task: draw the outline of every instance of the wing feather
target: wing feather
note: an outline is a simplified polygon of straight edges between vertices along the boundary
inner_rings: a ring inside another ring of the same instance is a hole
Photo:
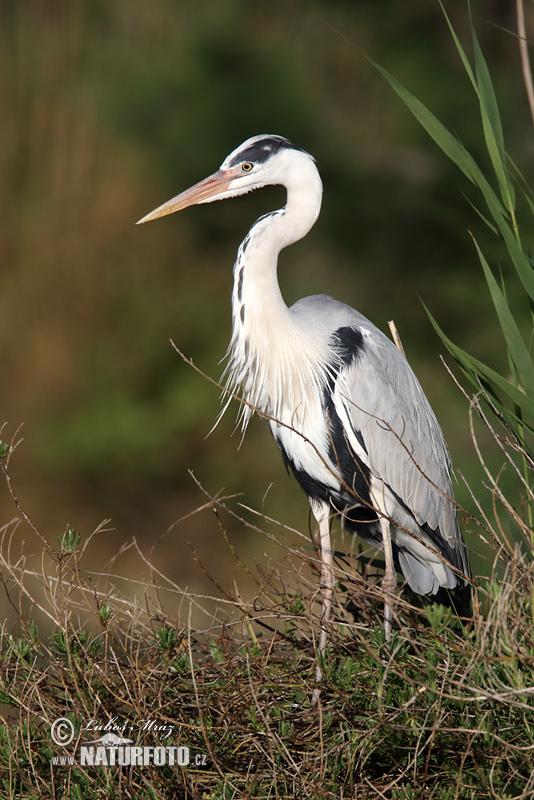
[[[328,337],[336,356],[327,367],[332,370],[325,389],[326,407],[332,403],[351,451],[369,470],[373,505],[396,523],[396,542],[400,564],[412,588],[421,593],[436,592],[440,585],[450,589],[458,583],[455,575],[441,560],[439,553],[468,576],[469,570],[467,555],[458,522],[452,489],[450,459],[440,427],[419,383],[407,361],[390,339],[360,313],[326,295],[317,295],[299,300],[291,309],[297,324],[304,329],[312,328]]]
[[[349,436],[359,434],[365,445],[369,467],[373,475],[388,486],[411,513],[419,525],[440,533],[452,548],[461,537],[452,496],[449,455],[437,420],[414,374],[405,358],[381,331],[364,329],[362,331],[364,344],[355,361],[341,369],[334,386],[334,400],[337,411],[345,423]]]

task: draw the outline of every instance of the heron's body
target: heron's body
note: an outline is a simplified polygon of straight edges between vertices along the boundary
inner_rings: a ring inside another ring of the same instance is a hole
[[[288,308],[281,295],[277,278],[277,263],[280,250],[305,236],[318,218],[323,188],[313,158],[281,137],[261,135],[245,142],[227,158],[217,173],[148,215],[143,222],[193,204],[233,196],[267,184],[282,183],[287,189],[286,207],[258,219],[240,247],[234,270],[233,331],[228,353],[227,384],[232,393],[241,392],[246,403],[242,410],[245,427],[255,408],[267,417],[284,460],[308,496],[312,510],[320,525],[323,562],[324,619],[329,615],[333,583],[328,517],[339,513],[346,527],[385,551],[389,577],[388,592],[394,587],[393,558],[400,567],[413,591],[433,595],[441,588],[451,589],[464,584],[469,567],[452,497],[448,454],[439,425],[420,386],[404,356],[384,334],[358,312],[324,294],[305,298]]]

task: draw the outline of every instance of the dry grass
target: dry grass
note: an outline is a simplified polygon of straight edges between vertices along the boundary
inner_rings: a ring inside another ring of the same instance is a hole
[[[358,553],[337,555],[337,604],[319,704],[312,702],[320,603],[318,592],[319,560],[310,542],[223,497],[205,498],[221,521],[230,512],[259,535],[277,538],[285,553],[277,564],[240,565],[257,584],[254,596],[243,600],[237,582],[231,587],[214,584],[212,597],[188,594],[155,568],[145,586],[130,585],[110,566],[97,574],[84,571],[84,560],[101,531],[82,542],[75,532],[67,529],[58,548],[44,540],[40,564],[13,554],[18,521],[4,526],[0,552],[0,577],[17,623],[1,633],[0,696],[5,727],[0,732],[0,790],[3,797],[142,798],[307,798],[534,798],[534,734],[532,606],[534,586],[529,527],[506,500],[496,479],[488,473],[488,488],[494,499],[495,519],[470,520],[468,526],[493,552],[493,566],[478,584],[472,620],[459,620],[440,605],[420,609],[403,599],[397,603],[394,640],[386,647],[381,624],[382,607],[375,565]],[[120,726],[136,746],[170,745],[189,748],[191,763],[183,766],[92,767],[79,763],[79,744],[97,739],[102,732],[84,730],[90,720]],[[51,740],[51,724],[60,717],[71,719],[77,738],[63,749]],[[19,518],[25,515],[10,482],[9,462],[15,447],[5,448],[1,464]],[[497,445],[513,460],[517,443],[494,432]],[[207,626],[192,629],[191,613],[203,608]],[[72,765],[52,764],[54,755],[76,755]],[[170,728],[170,736],[144,726],[147,721]],[[221,535],[240,564],[221,522]],[[524,542],[512,544],[512,526]],[[526,507],[532,499],[525,482]]]

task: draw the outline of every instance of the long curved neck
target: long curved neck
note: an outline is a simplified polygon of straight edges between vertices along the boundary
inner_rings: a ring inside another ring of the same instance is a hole
[[[278,255],[282,249],[304,237],[314,224],[319,214],[322,195],[322,184],[315,165],[309,160],[286,177],[287,202],[284,208],[261,217],[252,227],[239,249],[234,269],[233,308],[233,331],[229,349],[229,360],[226,372],[229,386],[233,392],[241,388],[245,399],[252,405],[280,419],[285,403],[298,404],[297,398],[288,396],[301,385],[302,393],[308,377],[300,365],[309,358],[309,348],[313,343],[313,334],[303,330],[297,326],[282,297],[277,278]],[[252,413],[245,408],[243,414],[245,425]]]
[[[252,227],[239,249],[234,269],[233,311],[234,333],[237,326],[246,325],[247,317],[268,316],[275,321],[288,311],[281,295],[277,277],[278,256],[281,250],[304,237],[313,226],[320,212],[322,193],[322,184],[316,166],[309,160],[286,179],[287,201],[283,208],[261,217]]]

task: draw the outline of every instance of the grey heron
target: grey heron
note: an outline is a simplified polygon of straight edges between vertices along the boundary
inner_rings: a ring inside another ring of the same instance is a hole
[[[330,531],[331,516],[340,516],[345,527],[385,552],[385,573],[381,583],[384,595],[386,639],[391,637],[392,606],[399,567],[412,591],[422,595],[434,595],[441,589],[452,590],[467,587],[469,570],[466,550],[458,522],[451,483],[449,455],[439,424],[408,362],[387,336],[356,310],[323,294],[304,298],[287,308],[276,277],[279,251],[304,237],[316,222],[321,206],[323,186],[313,156],[279,135],[262,135],[249,138],[229,155],[216,172],[138,220],[140,224],[194,205],[237,196],[267,185],[280,184],[288,190],[286,206],[258,218],[240,246],[234,268],[233,327],[225,373],[229,393],[242,395],[242,422],[245,429],[255,409],[267,417],[284,462],[307,495],[319,529],[322,568],[321,587],[323,601],[319,649],[324,654],[333,598],[334,578]]]

